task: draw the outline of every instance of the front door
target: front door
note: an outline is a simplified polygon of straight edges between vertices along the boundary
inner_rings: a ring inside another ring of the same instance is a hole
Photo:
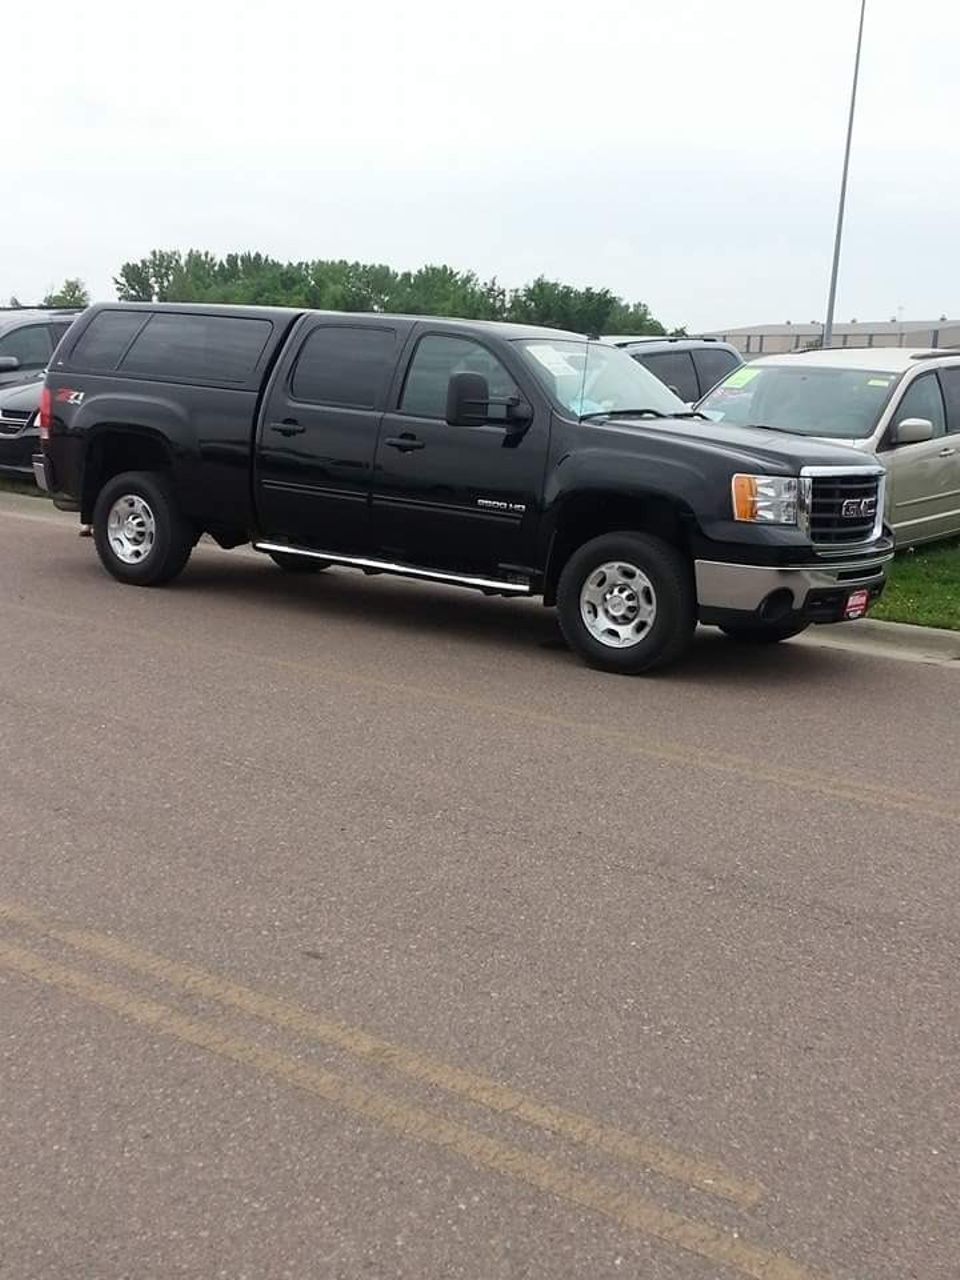
[[[956,527],[960,508],[960,438],[948,435],[944,400],[937,374],[931,370],[911,382],[890,420],[893,425],[910,418],[921,418],[933,422],[934,438],[925,442],[895,446],[884,454],[890,488],[890,520],[898,540],[904,542],[944,536]]]
[[[370,535],[369,499],[377,437],[385,397],[400,346],[402,322],[359,324],[316,316],[303,325],[276,377],[261,419],[256,462],[256,492],[260,535],[317,550],[360,552],[368,550]]]
[[[524,393],[501,359],[476,338],[427,331],[416,341],[395,409],[384,416],[377,453],[373,497],[374,536],[381,556],[415,566],[504,577],[512,568],[532,564],[551,413],[541,399]],[[519,394],[534,407],[534,417],[522,435],[508,432],[500,421],[470,426],[451,426],[446,420],[447,388],[452,374],[473,372],[486,378],[492,401]]]

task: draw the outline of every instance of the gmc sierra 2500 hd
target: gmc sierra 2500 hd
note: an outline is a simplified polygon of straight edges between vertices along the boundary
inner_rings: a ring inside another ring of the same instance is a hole
[[[587,663],[612,672],[637,673],[668,663],[684,652],[699,620],[745,642],[779,641],[809,626],[862,616],[882,589],[893,543],[883,525],[883,469],[857,453],[755,426],[728,428],[702,419],[622,350],[559,331],[460,320],[217,306],[117,304],[90,307],[53,355],[43,394],[35,475],[59,506],[90,522],[104,568],[123,582],[146,586],[167,582],[181,571],[203,532],[227,548],[250,542],[288,572],[309,572],[340,564],[517,596],[539,595],[557,608],[564,637]]]

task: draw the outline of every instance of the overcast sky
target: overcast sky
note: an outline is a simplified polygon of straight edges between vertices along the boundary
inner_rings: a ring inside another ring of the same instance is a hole
[[[541,274],[643,300],[663,322],[699,328],[823,318],[860,0],[410,0],[69,1],[46,0],[36,11],[4,14],[6,152],[0,200],[0,296],[33,301],[66,276],[81,276],[97,298],[110,298],[119,265],[154,248],[258,249],[284,259],[339,257],[410,267],[441,261],[516,285]],[[960,313],[959,0],[867,0],[867,18],[837,319],[918,319]]]

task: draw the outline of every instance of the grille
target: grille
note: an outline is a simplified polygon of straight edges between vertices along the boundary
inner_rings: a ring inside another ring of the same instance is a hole
[[[882,499],[880,477],[876,475],[852,473],[848,475],[815,476],[810,479],[808,503],[810,536],[813,543],[824,545],[839,545],[866,542],[873,538]]]
[[[22,411],[6,409],[0,412],[0,432],[7,434],[17,434],[28,421],[33,411]]]

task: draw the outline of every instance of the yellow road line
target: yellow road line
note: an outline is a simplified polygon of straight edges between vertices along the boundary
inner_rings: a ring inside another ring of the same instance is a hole
[[[227,656],[298,673],[306,673],[326,684],[334,682],[426,703],[432,703],[506,719],[560,729],[576,735],[594,737],[637,758],[745,780],[753,784],[763,782],[811,795],[850,803],[861,810],[865,807],[908,813],[960,825],[960,810],[922,793],[899,791],[886,784],[771,765],[726,751],[710,752],[670,742],[652,742],[638,734],[514,702],[503,703],[488,699],[448,693],[433,686],[421,686],[356,674],[354,669],[332,663],[326,654],[323,663],[281,657],[275,654],[253,651],[218,640],[216,644],[194,638],[191,642],[194,648],[215,652],[220,667]],[[70,624],[73,629],[80,623],[99,629],[108,625],[89,615],[75,615],[10,601],[8,608]],[[161,645],[182,645],[182,636],[172,639],[156,630],[125,623],[124,635],[129,638],[139,637]]]
[[[186,963],[174,961],[97,932],[56,925],[20,904],[0,900],[0,921],[13,923],[166,983],[184,993],[207,998],[251,1016],[443,1090],[498,1113],[503,1114],[619,1159],[635,1162],[683,1184],[729,1200],[743,1208],[753,1207],[762,1197],[765,1190],[758,1182],[740,1179],[711,1164],[661,1144],[597,1122],[588,1117],[541,1102],[495,1080],[441,1062],[358,1029],[325,1019],[290,1001],[262,993]]]
[[[626,1228],[642,1232],[716,1264],[724,1264],[755,1280],[814,1280],[813,1274],[786,1256],[748,1243],[732,1232],[684,1216],[488,1136],[328,1072],[186,1016],[165,1005],[54,962],[30,950],[0,942],[0,965],[112,1012],[134,1023],[151,1028],[179,1041],[249,1067],[312,1094],[402,1136],[457,1153],[477,1167],[504,1174],[534,1188],[600,1214]]]

